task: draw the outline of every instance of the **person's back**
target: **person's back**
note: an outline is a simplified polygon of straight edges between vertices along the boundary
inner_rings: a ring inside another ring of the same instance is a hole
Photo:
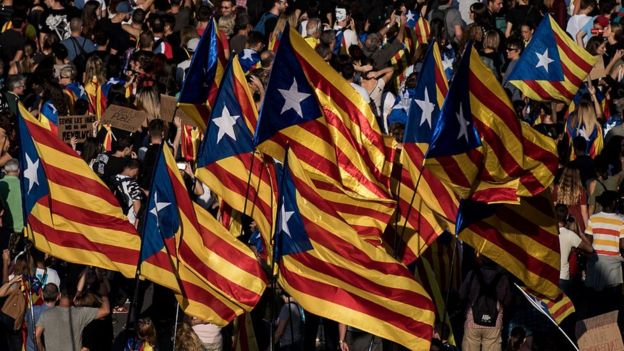
[[[98,309],[87,307],[63,307],[57,306],[46,311],[42,314],[37,323],[37,327],[42,327],[44,330],[46,351],[65,351],[70,350],[79,351],[81,348],[81,338],[82,332],[85,326],[98,317]]]
[[[5,208],[5,212],[3,218],[8,221],[2,224],[5,226],[11,228],[12,232],[20,234],[24,227],[23,218],[22,207],[21,190],[19,176],[19,165],[17,160],[9,160],[4,168],[6,174],[0,181],[0,196],[8,208]]]

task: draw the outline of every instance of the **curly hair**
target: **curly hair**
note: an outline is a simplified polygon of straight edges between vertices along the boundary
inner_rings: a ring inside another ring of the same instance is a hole
[[[195,332],[192,328],[190,324],[185,322],[180,324],[177,330],[176,337],[176,351],[203,351],[203,346],[201,341]]]
[[[579,203],[583,188],[579,170],[575,168],[565,167],[559,181],[558,185],[556,203],[570,206],[571,205],[575,205]]]

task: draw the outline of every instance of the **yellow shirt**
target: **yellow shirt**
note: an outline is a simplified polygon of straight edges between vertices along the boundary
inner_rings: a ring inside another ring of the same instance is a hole
[[[308,36],[303,39],[314,49],[316,48],[316,47],[320,42],[320,40],[310,36]]]

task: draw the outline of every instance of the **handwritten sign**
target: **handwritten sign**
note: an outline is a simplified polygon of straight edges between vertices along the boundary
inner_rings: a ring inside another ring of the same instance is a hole
[[[197,123],[180,108],[178,108],[176,112],[176,106],[177,102],[175,97],[162,94],[160,96],[160,114],[162,119],[169,122],[173,121],[174,115],[174,110],[176,116],[181,118],[183,124],[191,125],[197,128]]]
[[[78,142],[84,142],[91,133],[92,131],[92,123],[96,120],[96,116],[90,115],[71,115],[67,116],[58,116],[58,130],[59,136],[64,142],[69,143],[72,137],[76,138]]]
[[[136,131],[147,117],[147,115],[144,111],[140,111],[117,105],[110,105],[106,110],[101,120],[101,124],[110,124],[112,127],[130,132]]]
[[[576,333],[578,341],[578,346],[581,351],[620,351],[624,350],[624,346],[617,322],[618,310],[580,321],[576,324]]]

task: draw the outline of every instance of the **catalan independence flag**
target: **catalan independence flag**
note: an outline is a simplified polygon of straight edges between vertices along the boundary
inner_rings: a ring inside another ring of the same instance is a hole
[[[406,16],[407,20],[406,24],[414,33],[418,43],[421,45],[427,43],[430,35],[430,29],[429,22],[419,14],[412,10],[409,10]]]
[[[575,312],[575,308],[572,302],[567,295],[563,293],[555,299],[551,299],[535,293],[526,288],[516,285],[516,286],[530,303],[534,307],[548,318],[559,325],[570,315]]]
[[[86,93],[86,97],[89,103],[89,113],[95,115],[97,118],[99,120],[105,111],[107,106],[107,98],[103,91],[103,85],[98,82],[95,76],[92,81],[87,83],[84,89]]]
[[[48,130],[54,135],[58,136],[58,118],[59,114],[57,109],[54,105],[52,101],[48,100],[43,103],[39,112],[39,119],[41,123],[42,127]]]
[[[257,124],[257,110],[237,56],[235,56],[228,65],[199,151],[197,177],[225,202],[234,209],[251,217],[255,220],[266,243],[270,243],[275,208],[273,204],[276,200],[275,192],[276,188],[274,167],[272,160],[267,160],[254,151],[252,132]]]
[[[421,285],[416,282],[406,267],[395,260],[381,247],[376,247],[360,239],[359,235],[323,200],[307,177],[298,158],[290,152],[283,172],[278,172],[282,177],[280,184],[279,209],[275,237],[275,243],[280,274],[278,279],[281,286],[300,303],[305,310],[320,316],[337,321],[398,343],[412,350],[429,350],[432,328],[435,318],[432,301]]]
[[[143,228],[143,245],[141,255],[141,262],[148,262],[153,264],[141,267],[141,274],[151,280],[160,281],[176,292],[181,305],[187,313],[222,326],[226,325],[237,316],[252,309],[259,300],[266,286],[264,274],[251,250],[237,240],[214,218],[205,210],[191,201],[180,172],[168,147],[163,147],[156,162]]]
[[[463,201],[460,207],[457,223],[460,240],[473,247],[478,254],[482,254],[489,258],[518,278],[529,288],[534,291],[550,298],[556,298],[561,293],[558,286],[560,259],[558,229],[554,214],[552,199],[549,191],[545,191],[536,196],[522,199],[519,205],[509,204],[500,204],[488,205],[472,201]]]
[[[178,97],[178,106],[190,117],[191,117],[200,129],[205,130],[207,121],[209,117],[210,106],[213,106],[227,62],[227,55],[229,51],[229,45],[227,40],[217,28],[216,22],[213,18],[206,28],[193,55],[189,69]]]
[[[591,70],[597,59],[577,44],[567,34],[550,15],[546,15],[535,31],[531,40],[508,78],[509,82],[514,85],[525,95],[532,99],[541,101],[558,100],[569,103],[574,97],[577,91]]]
[[[370,107],[350,84],[323,61],[293,28],[285,29],[273,64],[280,69],[272,71],[268,84],[254,139],[260,150],[279,160],[283,160],[286,145],[304,161],[304,167],[310,171],[324,174],[345,188],[368,198],[390,199],[391,149],[385,144],[379,127]]]
[[[133,226],[124,215],[116,199],[109,189],[80,157],[56,135],[51,133],[20,104],[18,117],[21,159],[22,185],[28,238],[36,248],[53,256],[69,262],[100,267],[106,269],[120,272],[128,278],[134,277],[139,256],[140,238]]]
[[[554,178],[552,174],[535,172],[536,167],[542,169],[542,162],[554,162],[550,155],[555,151],[554,144],[540,141],[537,146],[526,138],[521,124],[516,115],[512,105],[499,82],[493,74],[481,61],[477,52],[469,44],[456,72],[447,97],[443,106],[428,149],[426,166],[448,185],[462,198],[469,198],[476,201],[517,203],[520,196],[531,196],[537,194],[549,186]],[[549,163],[547,168],[552,169],[553,165]]]

